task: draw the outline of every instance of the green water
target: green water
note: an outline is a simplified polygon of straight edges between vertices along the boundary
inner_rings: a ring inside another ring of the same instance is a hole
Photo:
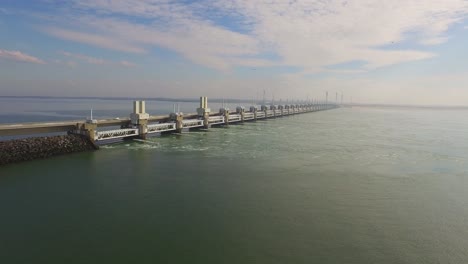
[[[211,129],[178,136],[172,135],[149,139],[147,143],[129,142],[104,147],[97,152],[77,154],[0,167],[0,263],[13,263],[468,263],[468,172],[467,111],[352,108],[339,109]]]

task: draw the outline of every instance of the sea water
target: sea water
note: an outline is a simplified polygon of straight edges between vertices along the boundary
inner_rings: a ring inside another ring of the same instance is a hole
[[[0,263],[390,263],[468,263],[468,127],[467,110],[353,107],[303,114],[174,135],[153,136],[145,141],[127,141],[102,147],[99,151],[80,153],[0,167]],[[1,99],[0,119],[2,123],[84,119],[92,106],[97,117],[129,116],[132,101],[109,100],[47,99]],[[149,114],[162,114],[172,112],[172,102],[146,102]],[[183,103],[183,112],[195,112],[196,103]]]

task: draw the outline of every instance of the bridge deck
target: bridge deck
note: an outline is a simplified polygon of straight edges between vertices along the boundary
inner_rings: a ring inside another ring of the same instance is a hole
[[[75,130],[85,123],[83,120],[75,120],[71,121],[49,122],[22,123],[10,124],[0,124],[0,136],[29,135],[59,132],[66,132]],[[288,115],[311,111],[311,109],[300,109],[292,109],[288,111],[274,110],[257,111],[256,118],[259,119],[264,119],[274,117],[276,115]],[[131,118],[117,118],[113,119],[103,119],[97,120],[97,127],[110,127],[114,126],[119,127],[127,127],[131,122]],[[234,112],[230,115],[228,120],[224,120],[224,117],[219,113],[210,113],[209,123],[214,124],[237,122],[241,121],[241,115]],[[198,119],[198,115],[194,113],[183,114],[183,120],[187,123],[183,127],[196,127],[203,126],[203,121]],[[170,122],[170,117],[167,115],[157,115],[148,117],[148,123],[165,123]],[[254,119],[254,112],[246,112],[244,120],[250,120]],[[188,124],[189,121],[193,123],[197,120],[198,124]],[[149,133],[159,130],[155,128]],[[103,136],[104,131],[102,131]]]

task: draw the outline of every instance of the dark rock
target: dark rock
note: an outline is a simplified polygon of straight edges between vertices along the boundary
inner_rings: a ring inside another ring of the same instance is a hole
[[[97,149],[96,145],[91,142],[84,136],[70,134],[68,135],[45,137],[38,137],[5,141],[0,141],[0,166],[2,165],[24,161],[44,158],[71,153],[89,151]]]

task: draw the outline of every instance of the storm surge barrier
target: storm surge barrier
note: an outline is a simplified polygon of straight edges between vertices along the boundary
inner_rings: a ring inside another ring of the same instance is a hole
[[[208,129],[213,126],[234,124],[287,116],[326,110],[337,108],[339,105],[327,102],[320,102],[279,105],[271,105],[251,106],[247,111],[244,107],[239,106],[233,111],[226,107],[221,108],[218,112],[212,112],[208,105],[208,101],[207,97],[200,97],[200,106],[196,109],[196,113],[185,114],[181,112],[174,112],[168,115],[151,116],[146,112],[145,105],[145,101],[133,101],[133,113],[131,113],[129,118],[115,119],[103,119],[99,120],[91,118],[81,121],[50,122],[36,123],[6,124],[0,125],[0,136],[11,136],[32,135],[36,137],[45,134],[60,132],[82,136],[88,139],[92,144],[109,142],[110,140],[130,138],[138,138],[145,139],[148,135],[167,132],[180,133],[184,130],[199,129]]]

